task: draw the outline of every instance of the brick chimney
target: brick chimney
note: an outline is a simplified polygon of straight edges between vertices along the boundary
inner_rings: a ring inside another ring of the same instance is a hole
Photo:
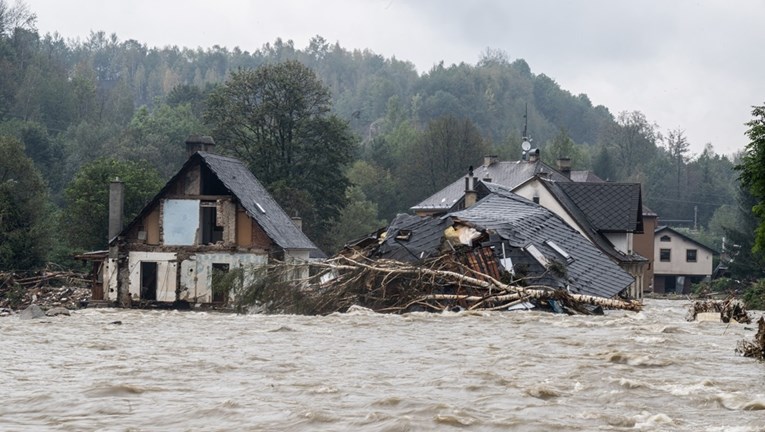
[[[562,157],[557,159],[556,163],[557,165],[558,171],[564,175],[569,178],[571,177],[571,158]]]
[[[484,158],[483,166],[487,167],[492,165],[498,162],[498,156],[496,155],[485,155]]]
[[[109,185],[109,208],[108,231],[108,237],[107,241],[111,241],[115,237],[122,231],[123,226],[124,204],[124,183],[119,178],[115,178]]]
[[[465,208],[468,208],[475,204],[477,200],[477,193],[475,190],[475,179],[473,172],[473,166],[470,166],[468,174],[465,178],[465,193],[464,200]]]
[[[211,136],[197,135],[191,135],[185,140],[187,155],[188,158],[197,152],[212,152],[215,145],[213,138]]]

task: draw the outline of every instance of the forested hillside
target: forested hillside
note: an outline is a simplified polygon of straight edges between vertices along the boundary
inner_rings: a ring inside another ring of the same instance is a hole
[[[134,201],[127,210],[132,215],[185,160],[183,141],[190,134],[209,134],[214,131],[209,110],[210,96],[236,72],[295,60],[310,69],[329,91],[331,111],[353,131],[353,154],[341,173],[349,184],[331,220],[322,220],[317,202],[306,199],[302,208],[309,233],[331,252],[355,236],[370,231],[466,172],[468,166],[478,164],[485,154],[494,153],[505,159],[518,159],[526,109],[528,113],[528,130],[544,159],[552,163],[558,156],[571,156],[575,169],[592,169],[605,180],[642,182],[646,204],[667,223],[707,230],[708,237],[715,244],[736,218],[737,183],[733,157],[716,154],[711,144],[700,154],[692,154],[682,130],[664,130],[650,121],[650,113],[628,112],[613,114],[606,107],[594,105],[585,94],[574,95],[521,59],[512,59],[502,51],[486,50],[475,64],[438,65],[420,74],[407,60],[384,57],[369,51],[349,50],[316,35],[305,48],[279,39],[253,52],[218,46],[205,48],[153,47],[104,32],[94,32],[85,40],[65,40],[55,34],[38,34],[33,11],[0,0],[0,134],[7,149],[21,148],[37,169],[26,170],[26,175],[41,179],[29,200],[39,217],[27,218],[28,226],[10,226],[8,217],[0,217],[0,231],[46,233],[27,241],[46,240],[46,247],[22,261],[15,260],[8,241],[0,249],[0,267],[37,266],[48,260],[62,261],[74,251],[106,246],[105,226],[91,223],[83,226],[70,216],[104,209],[82,197],[108,179],[109,167],[136,181]],[[20,198],[10,176],[12,160],[5,156],[0,164],[0,210],[9,213]]]

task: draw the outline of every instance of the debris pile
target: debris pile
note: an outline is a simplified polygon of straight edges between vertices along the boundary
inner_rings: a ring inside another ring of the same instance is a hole
[[[30,275],[15,273],[0,273],[0,309],[24,309],[31,304],[37,304],[43,309],[47,310],[52,308],[61,307],[68,309],[77,309],[86,305],[91,296],[89,285],[90,281],[83,274],[67,271],[45,271]]]
[[[533,285],[533,279],[514,279],[507,274],[497,277],[478,271],[460,260],[460,254],[446,253],[416,265],[393,260],[364,260],[341,256],[321,264],[332,276],[329,289],[346,294],[344,298],[362,306],[381,312],[405,312],[413,310],[441,311],[456,308],[468,310],[503,310],[529,302],[537,306],[561,310],[568,313],[591,313],[594,305],[606,309],[622,309],[639,311],[643,305],[635,301],[571,293],[566,290],[543,285]],[[468,261],[474,263],[475,255],[468,253],[464,255]]]
[[[705,300],[695,301],[690,307],[686,318],[689,322],[696,320],[698,315],[702,313],[719,313],[721,322],[728,323],[732,320],[739,323],[751,323],[751,320],[743,302],[734,297],[729,297],[724,300]]]
[[[312,275],[303,287],[297,287],[287,276],[295,271],[294,265],[276,264],[261,269],[255,283],[236,293],[236,308],[276,313],[326,314],[345,311],[355,305],[360,306],[382,313],[402,313],[416,311],[470,310],[477,311],[507,310],[517,306],[542,308],[570,314],[588,314],[604,309],[641,310],[642,304],[638,301],[573,293],[548,286],[529,284],[533,279],[514,279],[505,273],[498,278],[475,270],[460,260],[459,255],[447,253],[414,264],[385,259],[373,260],[359,256],[352,257],[340,255],[323,262],[312,263]]]
[[[736,352],[746,357],[750,357],[765,361],[765,317],[761,317],[758,321],[758,330],[753,340],[751,341],[743,340],[739,341]]]

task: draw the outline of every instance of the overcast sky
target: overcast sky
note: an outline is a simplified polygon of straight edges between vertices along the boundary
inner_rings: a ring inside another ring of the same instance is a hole
[[[573,94],[586,93],[594,104],[603,104],[613,112],[641,110],[651,122],[656,122],[662,131],[678,128],[685,129],[694,153],[699,153],[710,142],[718,153],[729,154],[742,149],[747,142],[744,123],[751,118],[751,106],[765,104],[765,0],[708,1],[674,0],[595,0],[587,1],[543,0],[512,1],[494,0],[345,0],[296,1],[290,0],[150,0],[25,0],[38,17],[37,26],[41,33],[57,31],[64,37],[86,39],[91,30],[117,34],[120,40],[135,39],[150,46],[172,45],[207,48],[216,45],[253,51],[280,37],[304,49],[312,36],[319,35],[348,49],[368,49],[385,56],[413,62],[421,74],[439,62],[475,64],[486,47],[505,51],[511,59],[524,58],[535,74],[544,73]]]

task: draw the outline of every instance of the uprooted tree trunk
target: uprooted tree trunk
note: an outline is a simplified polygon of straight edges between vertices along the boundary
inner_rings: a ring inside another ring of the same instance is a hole
[[[501,310],[526,301],[544,302],[554,300],[571,312],[588,313],[586,305],[599,306],[606,309],[642,310],[641,302],[569,293],[564,290],[538,285],[520,286],[524,281],[504,282],[465,267],[445,257],[433,260],[426,265],[414,265],[392,260],[381,260],[362,262],[362,258],[339,256],[331,260],[312,264],[315,274],[299,288],[288,276],[294,273],[294,266],[286,264],[272,266],[256,278],[256,282],[235,295],[238,309],[253,305],[276,312],[323,314],[346,310],[353,305],[359,305],[380,312],[400,313],[415,310],[441,311],[457,306],[470,310]]]

